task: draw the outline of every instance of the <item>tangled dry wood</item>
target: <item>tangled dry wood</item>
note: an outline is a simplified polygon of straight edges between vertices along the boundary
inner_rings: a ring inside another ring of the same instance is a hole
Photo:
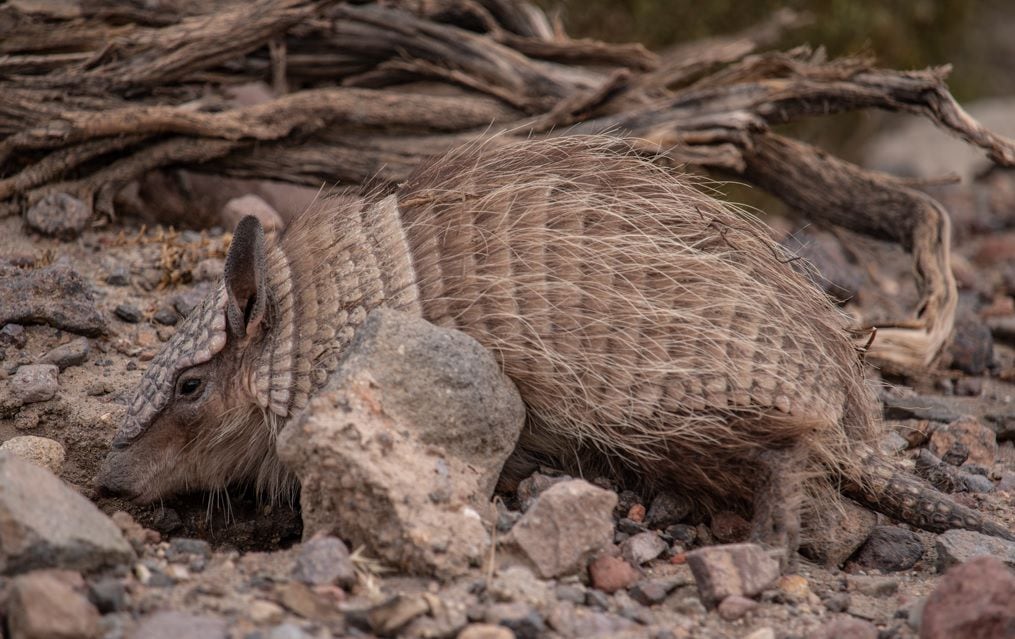
[[[424,158],[480,136],[564,135],[604,131],[633,139],[638,149],[668,164],[687,165],[742,179],[766,189],[812,220],[896,242],[911,252],[923,301],[909,318],[880,328],[868,356],[902,368],[923,367],[937,355],[951,331],[957,292],[950,268],[948,215],[938,203],[901,180],[862,169],[772,131],[772,126],[814,116],[871,108],[917,113],[983,149],[1000,165],[1015,166],[1015,143],[986,131],[962,111],[945,86],[947,68],[902,72],[876,68],[868,58],[826,59],[823,51],[802,47],[780,52],[757,52],[805,18],[786,10],[746,33],[687,44],[660,56],[636,44],[615,44],[568,38],[560,24],[529,3],[510,0],[380,0],[374,3],[315,0],[279,0],[149,3],[102,0],[10,1],[0,8],[0,215],[25,212],[49,193],[65,193],[79,199],[98,217],[113,216],[118,192],[150,171],[175,167],[228,176],[288,181],[307,185],[399,182]],[[228,98],[228,89],[259,80],[271,84],[275,98],[245,106]]]

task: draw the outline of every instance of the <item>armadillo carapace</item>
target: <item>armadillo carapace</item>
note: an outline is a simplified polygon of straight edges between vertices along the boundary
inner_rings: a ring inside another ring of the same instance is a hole
[[[179,329],[146,372],[102,472],[102,484],[146,501],[186,489],[220,487],[249,480],[271,495],[293,482],[273,450],[274,436],[323,385],[368,311],[383,305],[418,315],[436,324],[463,330],[492,351],[525,400],[529,419],[518,451],[571,468],[610,468],[625,477],[683,492],[703,508],[738,507],[753,511],[756,538],[795,545],[800,507],[830,507],[840,488],[877,509],[934,531],[961,526],[1011,538],[1012,532],[961,506],[878,457],[870,446],[880,427],[879,409],[841,312],[775,248],[762,226],[705,193],[691,179],[641,159],[609,137],[561,137],[556,139],[467,146],[421,168],[392,195],[349,200],[324,199],[291,224],[279,241],[268,241],[252,216],[239,223],[228,254],[223,283]]]

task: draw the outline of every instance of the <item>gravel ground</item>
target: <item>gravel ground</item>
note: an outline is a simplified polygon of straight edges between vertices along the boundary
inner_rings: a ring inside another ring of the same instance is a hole
[[[98,567],[73,564],[57,551],[66,542],[53,540],[32,572],[8,566],[2,612],[13,636],[261,637],[272,638],[382,635],[488,637],[881,637],[948,636],[949,627],[1000,597],[1015,578],[1000,562],[1015,566],[1015,544],[991,546],[980,537],[915,531],[882,518],[866,542],[839,569],[802,560],[798,574],[767,580],[763,558],[746,568],[738,553],[756,552],[720,545],[755,585],[725,583],[731,576],[715,576],[732,594],[714,602],[702,588],[702,571],[717,570],[701,548],[744,541],[747,523],[731,512],[707,521],[675,521],[657,514],[669,506],[623,491],[602,518],[613,537],[577,574],[543,578],[540,566],[481,566],[445,582],[396,574],[362,552],[328,536],[300,543],[302,523],[296,506],[268,506],[237,489],[226,505],[195,494],[144,507],[96,494],[94,477],[142,371],[185,314],[220,275],[229,235],[220,229],[174,232],[141,228],[129,219],[87,230],[70,242],[33,234],[19,217],[0,221],[0,447],[58,474],[72,489],[112,517],[137,556],[110,560]],[[918,376],[886,378],[886,413],[891,422],[884,446],[907,460],[929,453],[948,462],[958,500],[1015,527],[1015,214],[1015,173],[995,173],[975,183],[936,193],[953,208],[957,239],[955,269],[962,293],[954,344],[935,369]],[[797,245],[858,308],[905,308],[915,289],[900,252],[857,239],[847,252],[833,235],[777,222],[776,238]],[[526,483],[526,496],[505,495],[499,525],[505,533],[559,479],[539,476]],[[961,584],[995,583],[974,605],[947,599]],[[545,501],[551,519],[574,517],[574,503]],[[986,552],[1001,560],[972,572],[971,557]],[[74,499],[54,487],[45,499]],[[61,615],[44,614],[51,602],[60,602]],[[950,567],[965,563],[969,570],[945,574]],[[996,580],[976,577],[1000,569]]]

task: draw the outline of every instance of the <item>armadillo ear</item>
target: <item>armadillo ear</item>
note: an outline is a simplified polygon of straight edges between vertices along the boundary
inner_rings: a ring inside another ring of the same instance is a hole
[[[264,233],[260,220],[253,216],[245,216],[237,225],[225,262],[224,271],[224,278],[227,295],[226,310],[226,318],[230,335],[237,337],[244,337],[258,326],[263,318],[266,306],[266,263]]]

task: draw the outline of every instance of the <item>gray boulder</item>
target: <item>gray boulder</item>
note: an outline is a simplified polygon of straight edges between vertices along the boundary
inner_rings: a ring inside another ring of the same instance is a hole
[[[525,408],[513,384],[504,376],[491,354],[469,336],[393,310],[379,309],[368,315],[327,386],[279,436],[278,454],[300,479],[305,539],[319,532],[333,534],[406,571],[445,577],[461,574],[485,558],[491,542],[482,518],[492,519],[490,499],[501,468],[515,445],[524,422]]]
[[[135,555],[116,525],[93,504],[46,469],[6,452],[0,452],[0,574],[17,574],[39,568],[59,567],[84,571],[131,561]]]

